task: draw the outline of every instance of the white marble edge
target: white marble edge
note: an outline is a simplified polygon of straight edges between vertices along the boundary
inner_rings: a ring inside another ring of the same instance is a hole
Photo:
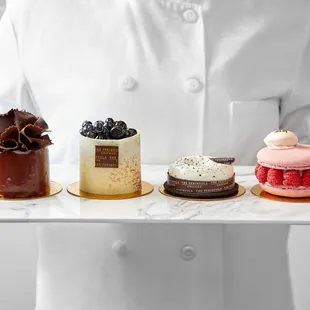
[[[142,166],[143,180],[154,184],[154,193],[138,198],[114,201],[108,200],[103,201],[88,199],[80,199],[69,194],[66,189],[69,184],[78,180],[78,166],[51,165],[51,171],[52,180],[62,184],[63,190],[59,195],[42,199],[19,201],[0,201],[0,223],[125,223],[136,223],[195,224],[272,224],[297,225],[308,225],[310,221],[310,203],[286,203],[266,200],[258,198],[250,193],[250,188],[257,183],[254,174],[254,167],[235,167],[236,173],[236,181],[247,189],[246,195],[230,200],[204,202],[186,201],[164,196],[158,192],[158,188],[165,180],[168,166]]]
[[[61,223],[80,224],[78,223],[92,224],[90,223],[97,224],[101,223],[112,224],[153,224],[191,224],[195,225],[199,224],[218,225],[262,225],[290,225],[299,226],[310,225],[310,221],[298,221],[285,220],[281,221],[277,220],[266,220],[262,221],[258,220],[219,220],[221,219],[215,220],[210,219],[198,220],[164,220],[159,219],[153,220],[143,219],[139,220],[135,219],[94,219],[96,218],[88,219],[82,219],[64,218],[60,219],[54,218],[46,219],[48,218],[21,219],[8,218],[6,219],[0,219],[0,224],[11,224],[15,223],[24,224],[40,224],[57,223]]]

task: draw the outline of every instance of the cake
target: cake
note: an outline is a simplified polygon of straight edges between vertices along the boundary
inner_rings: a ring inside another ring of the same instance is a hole
[[[257,153],[257,164],[255,170],[255,175],[259,182],[260,186],[264,191],[274,195],[296,198],[306,197],[310,197],[310,145],[298,144],[298,138],[293,132],[286,130],[278,130],[268,134],[264,140],[266,146]]]
[[[25,111],[21,111],[16,109],[13,109],[5,114],[0,114],[0,195],[5,198],[27,198],[46,195],[48,193],[50,184],[49,173],[49,165],[48,146],[52,144],[48,135],[44,133],[48,130],[48,126],[43,119]]]
[[[223,197],[236,194],[238,191],[238,184],[235,183],[235,175],[233,166],[234,158],[217,158],[205,156],[191,156],[187,157],[182,157],[171,164],[167,173],[167,180],[164,185],[165,191],[173,195],[194,198],[210,198]]]
[[[87,193],[102,195],[122,195],[135,193],[141,191],[141,170],[140,147],[140,135],[134,128],[128,128],[124,121],[114,121],[111,117],[103,121],[97,121],[93,124],[89,121],[84,122],[80,131],[80,190]]]

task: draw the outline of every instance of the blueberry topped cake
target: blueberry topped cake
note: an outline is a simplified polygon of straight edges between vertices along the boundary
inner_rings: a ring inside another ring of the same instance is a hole
[[[129,194],[141,191],[141,170],[140,147],[140,135],[135,128],[129,128],[124,121],[115,121],[111,118],[108,118],[104,121],[99,120],[94,123],[90,121],[85,121],[80,130],[80,190],[89,193],[101,195],[118,195]]]
[[[232,165],[235,159],[233,158],[217,158],[205,156],[190,156],[180,158],[170,165],[167,175],[167,181],[164,185],[166,192],[178,196],[194,198],[212,198],[223,197],[236,194],[238,191],[238,184],[235,183],[235,176],[234,169]]]
[[[131,128],[127,128],[127,124],[123,121],[115,121],[111,118],[108,118],[104,121],[96,121],[93,125],[91,121],[86,121],[82,124],[82,128],[80,130],[80,134],[87,137],[94,139],[103,139],[101,140],[110,139],[115,139],[115,140],[127,138],[136,135],[137,133],[136,129]]]
[[[13,109],[4,114],[0,114],[0,195],[5,198],[28,198],[47,195],[50,186],[49,173],[49,163],[48,148],[52,143],[49,137],[46,133],[48,130],[48,126],[44,119],[22,110]]]

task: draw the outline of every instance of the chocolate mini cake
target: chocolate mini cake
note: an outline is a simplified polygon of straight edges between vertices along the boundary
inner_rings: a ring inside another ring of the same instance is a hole
[[[215,198],[228,196],[236,194],[238,191],[238,185],[235,181],[235,175],[232,163],[234,162],[234,158],[213,158],[205,156],[191,156],[189,157],[184,157],[179,159],[170,166],[167,176],[167,182],[165,182],[164,187],[167,192],[173,195],[192,198]]]
[[[27,112],[12,109],[8,113],[0,115],[0,196],[7,198],[28,198],[38,196],[44,196],[49,190],[50,181],[49,178],[49,159],[47,146],[52,144],[48,135],[43,133],[47,131],[48,126],[43,119]]]

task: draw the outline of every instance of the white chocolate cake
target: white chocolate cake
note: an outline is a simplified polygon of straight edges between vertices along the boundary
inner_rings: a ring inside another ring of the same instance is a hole
[[[140,150],[140,134],[135,132],[135,135],[114,139],[111,136],[109,139],[93,138],[85,136],[81,133],[80,140],[80,190],[89,193],[103,195],[120,195],[133,193],[141,191],[141,173]]]
[[[238,186],[235,182],[235,175],[233,166],[234,158],[214,158],[207,156],[191,156],[180,158],[170,165],[167,175],[167,182],[164,184],[165,190],[171,194],[181,196],[197,198],[219,197],[223,196],[232,195],[238,192]]]

